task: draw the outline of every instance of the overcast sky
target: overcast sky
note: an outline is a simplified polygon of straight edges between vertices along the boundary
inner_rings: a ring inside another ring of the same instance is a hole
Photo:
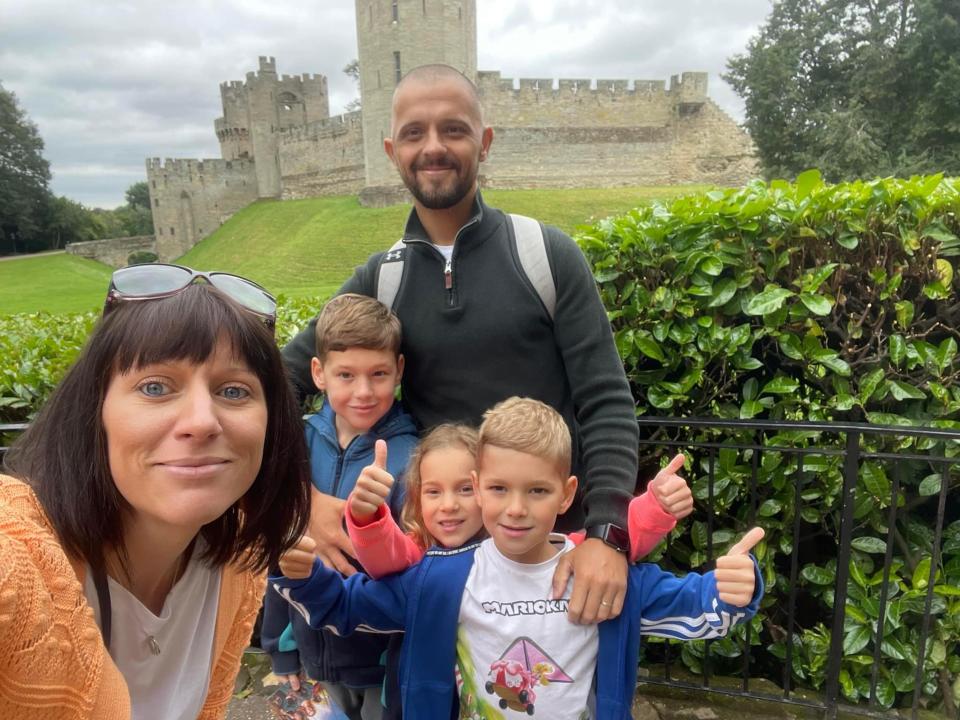
[[[39,128],[53,172],[52,190],[90,206],[113,207],[124,202],[124,189],[145,177],[145,157],[220,157],[212,122],[222,114],[218,83],[243,79],[247,71],[256,69],[258,55],[275,55],[280,74],[321,73],[328,75],[331,113],[338,113],[358,92],[341,69],[357,55],[353,0],[40,0],[0,0],[0,84],[16,93],[22,107]],[[709,95],[739,121],[743,118],[741,101],[719,77],[729,56],[742,52],[770,11],[770,0],[477,0],[479,70],[500,70],[505,77],[567,77],[665,79],[686,70],[709,71]]]

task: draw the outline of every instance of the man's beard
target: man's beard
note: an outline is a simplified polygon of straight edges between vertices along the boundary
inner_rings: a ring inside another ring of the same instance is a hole
[[[449,167],[453,172],[452,182],[446,182],[440,185],[430,185],[418,182],[417,171],[426,167],[435,166],[439,163],[419,163],[415,165],[411,172],[401,172],[401,178],[404,184],[418,202],[426,208],[435,210],[446,209],[453,207],[462,201],[473,187],[476,177],[469,177],[461,174],[461,165],[454,160],[447,160],[442,167]]]

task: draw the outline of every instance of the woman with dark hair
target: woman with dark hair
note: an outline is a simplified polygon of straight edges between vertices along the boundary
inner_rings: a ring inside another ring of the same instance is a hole
[[[240,277],[159,264],[128,267],[114,273],[103,316],[82,352],[33,423],[7,455],[5,465],[13,477],[0,475],[0,718],[26,717],[55,709],[59,718],[134,718],[138,720],[223,717],[264,591],[264,573],[302,533],[309,515],[309,471],[300,416],[272,335],[276,302],[263,288]]]

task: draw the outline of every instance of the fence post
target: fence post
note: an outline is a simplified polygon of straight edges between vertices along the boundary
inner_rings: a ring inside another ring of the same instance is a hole
[[[847,434],[843,471],[840,535],[834,596],[834,609],[826,681],[826,717],[830,720],[836,720],[839,695],[839,677],[843,650],[845,609],[851,552],[851,546],[856,488],[860,461],[860,431],[850,430]]]

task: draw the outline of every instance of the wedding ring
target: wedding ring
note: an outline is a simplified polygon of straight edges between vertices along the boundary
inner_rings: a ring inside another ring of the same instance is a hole
[[[610,603],[605,601],[601,601],[600,605],[601,604],[603,606],[609,606],[610,604]]]

